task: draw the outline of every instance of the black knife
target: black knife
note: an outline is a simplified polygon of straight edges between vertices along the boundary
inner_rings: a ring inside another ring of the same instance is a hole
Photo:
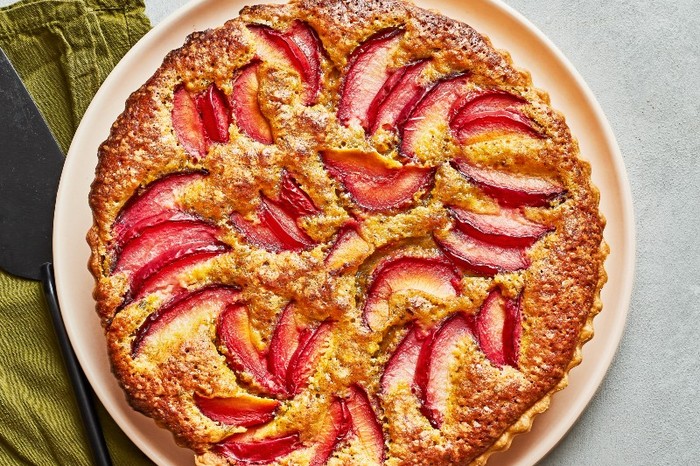
[[[95,463],[99,466],[111,466],[111,462],[94,404],[92,390],[79,364],[68,338],[57,300],[52,265],[52,227],[56,193],[64,160],[62,153],[42,116],[4,52],[0,48],[0,133],[2,165],[0,172],[0,268],[15,276],[42,281],[44,293],[67,371],[70,377]]]

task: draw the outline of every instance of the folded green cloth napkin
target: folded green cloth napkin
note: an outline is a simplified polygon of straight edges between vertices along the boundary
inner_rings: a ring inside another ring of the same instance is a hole
[[[0,44],[17,70],[65,152],[87,106],[102,82],[120,59],[150,27],[143,0],[25,0],[0,10]],[[0,464],[69,465],[88,465],[91,461],[83,428],[59,351],[48,312],[43,299],[40,284],[15,278],[0,271]],[[107,442],[115,465],[152,464],[130,441],[100,405],[100,415]]]

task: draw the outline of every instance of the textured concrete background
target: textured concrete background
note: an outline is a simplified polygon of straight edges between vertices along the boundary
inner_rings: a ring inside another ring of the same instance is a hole
[[[615,133],[623,155],[632,188],[637,230],[637,258],[636,279],[626,331],[613,364],[597,395],[567,436],[540,464],[544,466],[700,465],[700,256],[700,27],[700,2],[696,0],[652,0],[641,2],[630,0],[505,0],[546,34],[581,73],[603,107]],[[146,0],[147,13],[155,25],[187,0]],[[11,4],[14,0],[0,0],[0,5]]]
[[[599,0],[505,0],[546,34],[581,73],[602,106],[612,126],[623,155],[632,188],[637,231],[637,258],[636,279],[626,331],[610,371],[592,402],[562,442],[539,464],[543,466],[700,465],[700,266],[700,44],[700,0],[667,1]],[[185,0],[146,0],[147,12],[155,24]]]

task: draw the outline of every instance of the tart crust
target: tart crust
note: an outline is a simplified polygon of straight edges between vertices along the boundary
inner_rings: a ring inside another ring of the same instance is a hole
[[[312,461],[314,439],[324,434],[323,417],[335,400],[346,398],[348,387],[359,385],[368,393],[372,408],[383,429],[387,464],[485,464],[492,453],[507,449],[515,435],[529,431],[535,416],[547,410],[552,395],[568,385],[568,372],[581,362],[581,348],[593,335],[593,318],[601,309],[600,291],[607,278],[602,265],[609,250],[602,237],[605,221],[598,210],[599,192],[590,182],[590,165],[579,157],[579,148],[560,113],[550,108],[547,93],[533,86],[528,72],[515,68],[507,52],[494,49],[489,40],[466,25],[400,0],[352,1],[297,0],[285,5],[259,5],[246,8],[220,28],[191,34],[182,48],[172,51],[151,79],[131,95],[101,149],[89,201],[95,219],[87,238],[92,252],[89,267],[96,280],[94,295],[107,340],[112,367],[131,405],[174,433],[177,443],[195,450],[197,464],[242,464],[216,446],[247,428],[215,421],[204,415],[192,397],[273,396],[249,372],[231,367],[231,350],[221,336],[221,309],[188,314],[135,351],[133,342],[148,320],[175,299],[165,288],[130,301],[130,276],[120,271],[120,256],[128,245],[118,243],[113,226],[129,203],[168,174],[201,172],[207,175],[177,192],[182,210],[219,229],[219,240],[226,249],[182,273],[178,282],[184,291],[219,286],[240,292],[240,302],[248,306],[253,345],[262,354],[268,353],[276,324],[290,301],[302,309],[300,319],[310,328],[332,321],[341,338],[332,337],[303,390],[292,397],[283,397],[274,421],[252,429],[267,438],[300,431],[302,447],[276,459],[281,464],[304,464]],[[410,206],[375,213],[357,206],[340,181],[329,175],[319,154],[332,150],[374,155],[393,167],[402,165],[395,132],[381,130],[368,137],[360,127],[339,123],[336,113],[351,54],[377,32],[400,27],[405,34],[390,60],[395,67],[429,56],[432,62],[422,76],[426,85],[466,71],[473,90],[498,88],[525,101],[522,113],[544,137],[486,137],[461,145],[447,137],[436,150],[424,150],[412,164],[435,169],[431,184],[412,198]],[[529,268],[486,276],[460,270],[459,297],[443,300],[410,291],[392,298],[387,326],[373,333],[362,325],[362,303],[381,261],[404,255],[421,259],[443,256],[433,233],[453,229],[454,222],[443,207],[452,204],[484,214],[498,212],[498,203],[449,162],[459,156],[473,165],[556,180],[565,194],[541,207],[523,207],[526,217],[551,229],[527,251]],[[491,290],[522,301],[522,330],[518,367],[491,363],[474,341],[462,342],[454,363],[463,376],[450,393],[447,419],[440,429],[433,429],[406,387],[382,394],[380,375],[412,322],[430,330],[458,311],[474,317]],[[195,95],[214,85],[228,97],[233,91],[232,77],[259,54],[247,24],[262,24],[278,31],[287,31],[299,19],[314,30],[323,46],[320,66],[321,92],[314,106],[300,102],[304,84],[296,71],[274,64],[261,67],[258,100],[276,138],[272,146],[252,140],[233,121],[227,143],[210,145],[205,156],[195,156],[185,148],[172,122],[175,92],[181,88]],[[313,246],[300,251],[270,251],[257,245],[231,225],[230,213],[237,212],[252,223],[263,198],[280,199],[279,178],[288,170],[321,213],[298,221]],[[342,270],[325,270],[325,261],[341,231],[359,218],[362,238],[368,246]],[[356,437],[349,434],[332,452],[328,464],[372,463]],[[343,332],[352,332],[353,338],[342,338]]]

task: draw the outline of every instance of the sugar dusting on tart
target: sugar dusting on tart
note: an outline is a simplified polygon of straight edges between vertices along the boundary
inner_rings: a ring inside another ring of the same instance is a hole
[[[469,26],[398,0],[352,2],[299,0],[286,5],[247,7],[225,26],[191,35],[183,47],[170,53],[154,76],[131,96],[101,150],[90,197],[95,222],[88,235],[97,309],[104,326],[113,369],[131,405],[174,433],[177,443],[195,450],[197,464],[484,464],[493,452],[508,448],[514,435],[530,430],[534,416],[546,410],[553,393],[566,387],[568,371],[580,362],[582,345],[593,336],[593,318],[600,310],[607,247],[602,238],[604,220],[598,211],[598,192],[562,115],[549,107],[547,94],[533,87],[528,74],[513,67],[510,58]]]

